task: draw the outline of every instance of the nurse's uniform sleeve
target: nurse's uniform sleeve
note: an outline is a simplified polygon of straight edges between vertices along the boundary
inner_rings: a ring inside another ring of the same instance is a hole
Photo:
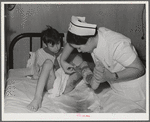
[[[114,52],[114,60],[116,60],[116,61],[124,66],[129,66],[135,59],[137,54],[135,48],[128,42],[121,42],[120,44],[120,42],[115,46],[116,48]]]

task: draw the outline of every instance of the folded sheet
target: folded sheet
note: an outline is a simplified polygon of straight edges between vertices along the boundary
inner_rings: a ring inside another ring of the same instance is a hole
[[[64,91],[66,87],[67,81],[69,77],[69,76],[67,73],[66,75],[62,68],[60,68],[55,72],[56,78],[53,85],[53,89],[51,89],[48,91],[49,95],[49,97],[53,97],[51,98],[57,97],[61,95],[62,95],[62,94]]]

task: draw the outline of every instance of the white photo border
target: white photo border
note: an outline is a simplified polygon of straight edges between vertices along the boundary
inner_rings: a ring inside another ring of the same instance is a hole
[[[2,121],[20,121],[24,120],[25,121],[29,120],[31,121],[42,120],[40,121],[46,120],[50,121],[51,120],[61,120],[59,121],[66,120],[89,120],[87,121],[94,120],[100,120],[98,121],[107,120],[149,120],[149,77],[149,40],[149,2],[147,1],[103,1],[99,2],[95,1],[88,2],[90,1],[80,1],[82,2],[77,1],[71,2],[72,1],[65,2],[61,1],[53,2],[47,2],[49,1],[42,2],[36,1],[36,5],[37,3],[42,4],[76,4],[145,4],[146,6],[146,66],[147,78],[146,76],[147,84],[146,88],[147,90],[147,94],[146,107],[147,105],[146,113],[128,113],[124,114],[120,113],[90,113],[92,114],[86,113],[62,113],[58,114],[50,113],[43,113],[45,114],[39,113],[4,113],[4,87],[1,88],[2,109]],[[4,63],[5,55],[5,48],[4,50],[5,45],[4,40],[5,40],[4,31],[4,5],[7,4],[35,4],[35,2],[1,2],[1,60],[1,76],[2,86],[4,86],[4,75],[5,67]],[[82,116],[86,116],[87,115],[91,117],[84,117]]]

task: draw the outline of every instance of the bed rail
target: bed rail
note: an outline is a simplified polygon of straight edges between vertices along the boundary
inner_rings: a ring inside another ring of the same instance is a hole
[[[30,51],[32,51],[32,38],[37,37],[41,38],[40,39],[40,43],[41,41],[40,46],[41,48],[43,46],[42,43],[43,45],[41,37],[41,33],[23,33],[21,34],[20,34],[13,39],[9,47],[9,53],[8,57],[9,55],[8,60],[9,69],[13,69],[14,60],[13,57],[14,56],[13,53],[14,48],[15,44],[23,38],[28,38],[26,37],[30,38]],[[63,41],[64,33],[60,33],[61,37],[62,37],[62,41]]]

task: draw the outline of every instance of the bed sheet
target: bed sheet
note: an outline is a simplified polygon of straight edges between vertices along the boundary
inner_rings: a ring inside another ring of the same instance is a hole
[[[87,86],[83,80],[76,86],[76,88],[67,95],[61,95],[60,97],[50,98],[48,92],[45,92],[42,104],[42,107],[36,112],[39,113],[145,113],[145,110],[134,102],[121,96],[116,93],[110,88],[106,88],[100,92],[96,93],[95,93]],[[5,91],[4,108],[4,112],[7,113],[31,113],[33,112],[29,110],[25,107],[32,101],[35,91],[37,82],[37,80],[33,80],[26,77],[23,77],[22,75],[24,71],[22,70],[17,70],[17,72],[12,71],[11,78],[10,76],[7,80],[7,86]]]
[[[8,79],[7,83],[8,82],[5,93],[4,108],[4,112],[9,113],[29,113],[32,111],[29,111],[26,107],[31,101],[33,98],[35,91],[37,81],[36,80],[32,80],[28,78],[23,78],[23,77],[21,78],[12,78]],[[44,98],[42,105],[43,107],[39,109],[38,113],[39,112],[43,113],[44,112],[58,112],[58,109],[53,108],[54,105],[53,105],[52,101],[48,100],[48,98],[46,94],[45,93]]]
[[[43,97],[42,107],[36,112],[39,113],[83,113],[102,112],[100,109],[100,103],[95,93],[85,84],[84,85],[84,81],[81,81],[78,85],[73,91],[66,95],[63,95],[59,97],[51,98],[49,97],[49,93],[47,92],[44,93],[44,99]],[[33,99],[36,87],[37,81],[26,77],[23,77],[22,73],[25,71],[21,70],[18,70],[18,68],[15,72],[15,70],[12,70],[10,76],[7,80],[7,86],[5,91],[4,108],[4,112],[7,113],[32,113],[32,111],[28,110],[26,107],[31,101]]]

